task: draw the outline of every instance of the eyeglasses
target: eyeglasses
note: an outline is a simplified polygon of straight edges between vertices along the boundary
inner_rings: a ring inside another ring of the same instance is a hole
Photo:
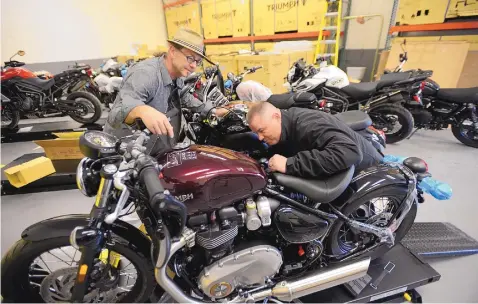
[[[202,58],[197,60],[193,57],[195,56],[187,55],[180,50],[179,50],[186,58],[189,64],[194,64],[192,63],[196,62],[196,65],[199,66],[201,65],[203,60]]]

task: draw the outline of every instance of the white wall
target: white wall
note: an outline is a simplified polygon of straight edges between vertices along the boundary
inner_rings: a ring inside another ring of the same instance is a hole
[[[368,20],[363,24],[356,23],[356,20],[349,20],[349,25],[347,33],[346,49],[375,49],[377,45],[380,28],[380,18],[375,17]],[[352,5],[351,9],[350,16],[363,15],[380,14],[384,16],[384,19],[380,44],[380,48],[384,48],[387,34],[392,12],[394,0],[351,0]]]
[[[2,63],[19,49],[25,50],[26,54],[21,60],[30,63],[50,62],[104,58],[119,55],[128,55],[132,53],[132,44],[147,44],[150,49],[154,49],[159,45],[166,45],[166,30],[163,9],[161,0],[1,0],[1,55]]]

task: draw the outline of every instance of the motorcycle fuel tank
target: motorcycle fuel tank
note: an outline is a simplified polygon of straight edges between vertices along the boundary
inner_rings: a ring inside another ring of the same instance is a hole
[[[22,68],[10,68],[3,72],[2,70],[1,75],[1,81],[5,81],[15,77],[19,77],[23,79],[31,78],[35,78],[36,76],[34,73],[26,69]]]
[[[264,188],[267,182],[267,177],[262,167],[254,160],[240,153],[227,149],[211,146],[192,145],[187,148],[170,152],[158,159],[159,163],[164,166],[161,177],[165,188],[180,201],[184,202],[188,209],[188,213],[192,214],[203,211],[211,211],[229,205],[233,202],[249,197],[255,192]]]

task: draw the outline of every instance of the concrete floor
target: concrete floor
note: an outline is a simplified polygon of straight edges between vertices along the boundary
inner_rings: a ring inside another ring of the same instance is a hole
[[[476,177],[478,170],[478,150],[465,146],[456,140],[448,129],[439,132],[429,131],[420,131],[409,140],[387,147],[387,153],[405,156],[415,156],[423,158],[428,162],[430,171],[437,179],[442,180],[450,184],[453,189],[453,198],[448,201],[438,201],[428,195],[425,203],[419,206],[417,221],[422,222],[429,221],[450,222],[474,238],[478,239],[477,219],[478,211],[478,197]],[[2,256],[8,249],[20,236],[21,231],[29,225],[52,216],[74,213],[88,213],[93,202],[91,198],[86,198],[77,190],[22,195],[12,196],[1,197],[1,250]],[[440,281],[420,288],[419,291],[426,302],[478,302],[478,255],[464,257],[429,260],[430,264],[443,276]],[[1,164],[5,164],[23,154],[28,153],[37,146],[32,143],[19,143],[15,144],[2,144]]]

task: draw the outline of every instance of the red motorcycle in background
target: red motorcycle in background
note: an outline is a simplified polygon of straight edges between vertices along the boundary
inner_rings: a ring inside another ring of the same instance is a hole
[[[18,125],[21,116],[31,116],[44,117],[51,114],[65,114],[70,116],[74,120],[80,123],[85,124],[95,123],[101,116],[102,110],[100,102],[93,94],[87,92],[81,91],[80,83],[84,83],[84,78],[89,76],[87,74],[92,72],[90,67],[86,65],[78,68],[70,69],[46,79],[46,77],[39,77],[33,72],[21,67],[26,64],[12,59],[16,55],[22,56],[26,55],[24,51],[19,51],[7,61],[1,71],[1,88],[2,92],[1,101],[1,118],[2,128],[15,129]]]

